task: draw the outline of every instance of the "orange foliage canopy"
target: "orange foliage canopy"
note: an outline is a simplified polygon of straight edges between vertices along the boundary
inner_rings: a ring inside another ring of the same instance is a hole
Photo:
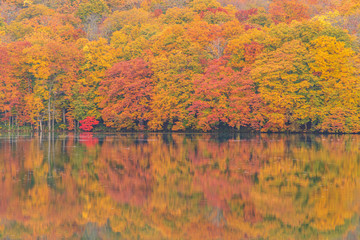
[[[301,21],[301,20],[305,20],[309,18],[309,7],[301,1],[297,0],[274,0],[269,6],[269,12],[272,16],[273,20],[278,23],[280,22],[284,22],[289,23],[294,20]]]

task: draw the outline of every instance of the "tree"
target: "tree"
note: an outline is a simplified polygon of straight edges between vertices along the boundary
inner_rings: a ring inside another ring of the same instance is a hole
[[[149,118],[150,110],[150,104],[152,99],[153,85],[152,77],[153,73],[146,62],[140,58],[116,63],[107,73],[107,77],[100,84],[100,94],[103,99],[100,105],[103,108],[101,112],[106,126],[114,128],[118,130],[127,129],[143,130],[144,129]]]
[[[98,31],[98,27],[100,23],[101,18],[109,12],[109,9],[105,2],[101,0],[90,0],[84,2],[80,4],[78,10],[77,9],[77,14],[85,25],[85,29],[84,29],[87,34],[89,39],[93,40],[97,38]]]
[[[283,131],[289,129],[291,124],[296,123],[304,124],[311,119],[315,118],[317,112],[313,107],[319,105],[314,98],[315,80],[308,66],[310,64],[311,58],[305,45],[298,40],[294,40],[284,44],[281,48],[271,52],[266,52],[260,55],[255,62],[251,71],[251,75],[258,87],[258,90],[265,105],[265,122],[262,129],[264,131]],[[297,129],[299,129],[299,126],[291,126]]]
[[[85,131],[87,131],[87,132],[92,130],[93,129],[93,125],[96,125],[100,122],[96,120],[95,117],[87,117],[83,120],[82,120],[78,122],[82,125],[79,128]]]
[[[19,105],[21,101],[20,96],[19,89],[19,85],[17,80],[14,75],[14,70],[15,70],[11,64],[11,57],[9,53],[8,49],[0,44],[0,77],[1,75],[0,82],[0,110],[4,115],[3,120],[9,120],[9,127],[12,120],[10,118],[18,114],[14,114],[18,105]],[[16,118],[17,120],[17,115]]]
[[[88,116],[93,116],[98,119],[101,118],[99,104],[101,102],[101,98],[98,93],[98,88],[101,82],[106,76],[106,71],[113,66],[113,64],[117,61],[118,51],[107,43],[106,39],[100,38],[99,40],[91,42],[85,39],[81,39],[77,41],[78,46],[84,56],[83,61],[79,61],[80,66],[79,67],[78,77],[71,87],[71,93],[68,94],[69,98],[69,109],[67,113],[68,122],[73,122],[68,129],[71,130],[77,127],[77,121],[82,120]]]
[[[311,71],[316,74],[317,87],[321,90],[315,95],[319,102],[319,113],[320,122],[318,127],[321,131],[338,132],[356,132],[360,131],[358,113],[358,107],[360,102],[359,89],[359,81],[357,77],[357,58],[351,48],[345,47],[345,43],[337,41],[335,37],[321,36],[311,42],[310,52],[314,61],[310,65]]]
[[[79,51],[75,46],[74,43],[69,42],[59,41],[56,34],[53,35],[46,31],[39,31],[30,38],[28,38],[29,42],[34,44],[22,50],[22,52],[25,56],[20,64],[23,64],[25,71],[23,76],[32,80],[30,84],[34,89],[34,94],[44,102],[44,106],[47,105],[47,117],[43,116],[48,122],[48,130],[50,131],[54,129],[54,121],[56,113],[57,102],[55,101],[63,96],[63,94],[69,95],[73,83],[79,68],[79,64],[82,58]]]
[[[308,6],[304,4],[304,3],[297,0],[274,0],[269,6],[269,12],[272,16],[274,22],[278,23],[282,22],[289,23],[294,20],[301,21],[301,20],[305,20],[309,18],[309,11]]]
[[[231,127],[236,127],[238,130],[241,127],[252,127],[256,130],[259,126],[259,120],[256,115],[260,110],[260,99],[255,93],[253,82],[247,78],[248,70],[238,73],[226,66],[228,62],[226,58],[222,58],[211,61],[205,70],[204,74],[195,75],[193,80],[194,88],[194,93],[192,96],[192,104],[188,109],[190,114],[195,119],[194,127],[201,130],[206,131],[219,127],[221,123],[226,124]]]
[[[239,22],[243,22],[248,20],[252,15],[256,15],[258,13],[258,9],[254,8],[246,10],[241,10],[237,12],[236,12],[235,16]]]
[[[206,53],[198,43],[191,44],[191,42],[186,34],[184,27],[180,25],[176,25],[164,29],[157,37],[151,48],[152,53],[148,56],[154,75],[154,92],[153,99],[151,103],[151,117],[148,125],[151,130],[158,130],[167,129],[176,131],[185,129],[189,127],[188,112],[187,108],[190,104],[190,98],[193,90],[191,78],[193,74],[198,73],[202,71],[200,61],[201,57]]]

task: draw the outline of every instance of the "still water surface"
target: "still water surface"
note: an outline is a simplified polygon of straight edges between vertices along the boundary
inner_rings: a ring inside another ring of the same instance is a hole
[[[0,238],[13,239],[145,239],[360,239],[360,136],[356,135],[277,135],[273,134],[249,135],[239,134],[223,135],[201,134],[119,134],[115,135],[81,134],[77,135],[37,136],[12,136],[4,135],[0,137]]]

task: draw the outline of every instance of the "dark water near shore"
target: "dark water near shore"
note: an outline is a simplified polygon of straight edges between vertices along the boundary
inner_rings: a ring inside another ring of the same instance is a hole
[[[226,135],[198,134],[120,134],[114,135],[82,134],[78,135],[34,136],[0,136],[0,238],[11,239],[234,239],[360,239],[360,135],[291,135],[263,134],[259,135],[239,134]]]

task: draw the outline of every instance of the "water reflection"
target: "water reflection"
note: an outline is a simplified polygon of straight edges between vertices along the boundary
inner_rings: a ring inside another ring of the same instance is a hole
[[[256,135],[234,134],[222,135],[200,134],[121,134],[115,135],[72,134],[55,136],[0,136],[0,238],[21,239],[45,238],[124,239],[355,239],[360,238],[360,181],[360,136],[354,135]]]

